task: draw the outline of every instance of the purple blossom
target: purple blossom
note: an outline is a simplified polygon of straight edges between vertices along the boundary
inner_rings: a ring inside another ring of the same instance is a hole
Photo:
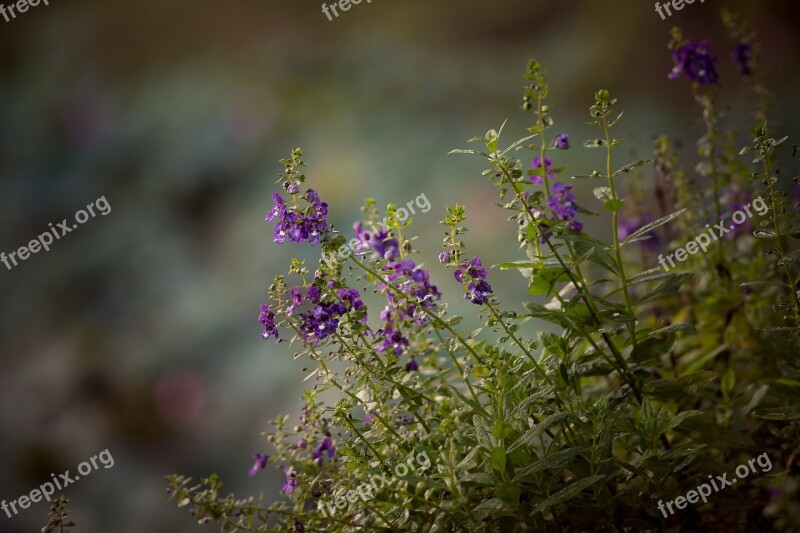
[[[304,449],[307,447],[307,443],[306,439],[301,439],[298,443],[298,445],[297,445],[299,449]]]
[[[441,264],[447,264],[450,260],[451,256],[450,252],[444,251],[439,254],[438,259]]]
[[[278,193],[273,193],[274,207],[266,216],[265,221],[270,222],[277,219],[273,232],[273,241],[278,244],[285,242],[286,238],[291,242],[298,243],[307,241],[313,245],[318,244],[328,231],[327,215],[328,211],[328,205],[320,200],[318,193],[312,189],[308,189],[304,198],[312,206],[310,210],[303,210],[296,206],[287,206],[282,197]]]
[[[277,340],[279,338],[279,334],[275,320],[275,314],[270,305],[264,304],[261,307],[261,311],[258,320],[265,327],[265,331],[261,334],[262,339],[267,339],[274,335]]]
[[[545,170],[549,179],[553,179],[556,177],[556,173],[550,172],[552,164],[552,162],[549,158],[545,157]],[[538,175],[530,175],[530,181],[535,184],[543,184],[544,182],[543,178]],[[532,168],[541,170],[541,158],[537,155],[532,162]]]
[[[685,43],[679,46],[676,46],[672,53],[674,65],[673,70],[668,74],[669,79],[677,79],[683,72],[691,82],[698,82],[702,84],[709,84],[718,83],[719,78],[714,65],[718,58],[710,55],[707,41],[703,40],[698,42],[694,41]]]
[[[355,222],[354,227],[356,237],[362,244],[358,246],[360,252],[364,246],[376,252],[379,257],[388,260],[397,260],[400,256],[399,241],[391,236],[387,229],[383,229],[376,233],[372,233],[362,228],[361,222]]]
[[[468,283],[464,297],[476,305],[482,305],[488,302],[488,295],[494,292],[486,280],[488,276],[488,270],[482,266],[481,260],[477,257],[473,257],[470,261],[465,261],[460,264],[458,269],[453,273],[456,280],[463,283],[467,279]]]
[[[295,531],[300,532],[304,532],[305,530],[304,524],[297,519],[296,518],[294,523]]]
[[[381,346],[378,351],[381,352],[389,352],[398,355],[402,354],[409,345],[409,341],[403,336],[401,332],[387,325],[386,327],[379,329],[377,333],[383,337]]]
[[[265,469],[269,460],[269,456],[256,452],[252,454],[255,462],[249,470],[249,476],[254,476],[261,470]]]
[[[285,481],[281,489],[281,491],[288,495],[293,492],[298,483],[296,472],[285,467],[284,468]]]
[[[556,182],[551,187],[551,194],[547,202],[548,208],[554,213],[558,220],[565,221],[570,221],[569,228],[578,231],[582,229],[582,224],[574,219],[578,211],[576,202],[576,198],[572,190],[573,185],[565,185],[560,182]]]
[[[418,363],[416,361],[412,356],[407,362],[405,366],[406,371],[410,372],[417,371],[419,367]]]
[[[324,340],[338,329],[340,318],[350,311],[359,309],[364,306],[357,289],[338,289],[335,294],[342,300],[324,304],[321,299],[321,292],[318,287],[312,285],[307,288],[307,298],[315,304],[313,308],[300,314],[301,323],[299,328],[302,336],[305,340],[314,339],[318,341]],[[361,319],[364,324],[367,319],[365,314]]]
[[[429,273],[426,269],[419,267],[410,259],[405,259],[400,261],[394,261],[386,264],[383,269],[386,274],[386,281],[393,282],[394,290],[390,290],[385,283],[380,286],[387,299],[387,305],[381,313],[381,319],[385,321],[385,326],[376,332],[383,337],[379,353],[388,352],[398,355],[402,354],[409,345],[409,340],[399,331],[402,325],[409,322],[419,325],[427,323],[427,316],[422,312],[418,312],[418,307],[429,309],[434,307],[436,300],[441,299],[441,294],[436,286],[430,283]]]
[[[749,76],[753,73],[751,61],[753,56],[753,49],[752,45],[745,43],[739,43],[733,50],[731,55],[740,71],[744,76]]]
[[[365,414],[364,418],[364,422],[371,423],[375,420],[380,413],[380,411],[376,411],[374,414],[369,412]]]
[[[564,133],[556,136],[554,142],[555,148],[560,149],[569,149],[569,134]]]
[[[324,452],[327,452],[329,458],[333,457],[335,453],[335,447],[332,440],[330,436],[326,436],[312,451],[312,459],[317,460],[321,459]]]

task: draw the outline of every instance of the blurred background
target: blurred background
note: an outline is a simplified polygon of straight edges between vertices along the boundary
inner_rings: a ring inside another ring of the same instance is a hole
[[[535,56],[549,71],[555,132],[570,132],[574,149],[555,155],[571,176],[601,167],[601,153],[580,148],[582,141],[596,135],[585,123],[595,88],[609,88],[627,113],[618,130],[631,157],[648,157],[654,135],[665,133],[682,140],[688,157],[702,128],[686,80],[668,81],[670,28],[678,23],[690,38],[708,37],[717,56],[730,123],[748,119],[753,102],[730,58],[731,43],[719,21],[719,7],[728,6],[750,18],[765,47],[762,70],[775,95],[772,130],[798,142],[798,3],[793,1],[698,1],[662,22],[652,3],[639,0],[444,2],[374,0],[357,5],[330,22],[315,1],[142,2],[50,1],[0,24],[0,251],[10,253],[103,195],[112,213],[94,218],[10,271],[0,266],[0,499],[13,500],[107,448],[115,460],[114,468],[97,470],[66,489],[79,531],[127,533],[197,531],[192,518],[166,501],[164,474],[205,475],[219,471],[227,488],[242,496],[264,492],[277,499],[282,478],[270,469],[253,479],[247,476],[253,450],[270,452],[261,434],[280,413],[299,414],[304,361],[294,361],[288,347],[261,340],[257,314],[273,275],[284,272],[292,255],[315,263],[320,249],[271,243],[272,225],[264,223],[282,158],[295,146],[304,147],[310,183],[331,206],[331,221],[348,236],[365,197],[403,204],[424,193],[434,208],[414,218],[419,247],[446,299],[475,322],[454,281],[436,262],[444,204],[465,203],[470,219],[469,247],[491,264],[518,258],[513,227],[492,203],[498,199],[480,160],[446,153],[508,119],[506,142],[522,137],[533,118],[520,110],[526,61]],[[10,519],[0,512],[1,533],[36,532],[46,523],[47,505],[40,502]],[[509,307],[518,309],[524,281],[515,274],[492,273],[492,284]],[[587,182],[575,186],[585,205],[593,201]],[[604,236],[602,219],[586,225],[595,236]]]

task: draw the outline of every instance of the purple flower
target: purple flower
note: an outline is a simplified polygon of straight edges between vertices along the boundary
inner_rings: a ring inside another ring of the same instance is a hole
[[[292,470],[290,471],[286,466],[284,468],[285,481],[281,489],[281,491],[288,495],[293,492],[298,483],[297,477],[296,473]]]
[[[565,133],[556,136],[554,143],[555,148],[560,149],[569,149],[569,135]]]
[[[298,445],[297,445],[299,449],[304,449],[307,447],[307,443],[306,439],[301,439],[298,443]]]
[[[387,326],[378,330],[377,334],[382,335],[383,337],[382,344],[378,351],[381,352],[389,352],[398,355],[402,354],[405,349],[411,343],[403,336],[401,332],[388,325]]]
[[[376,411],[373,415],[373,413],[366,413],[364,418],[364,422],[371,423],[372,423],[375,418],[376,420],[376,415],[380,415],[380,411]]]
[[[556,182],[551,187],[551,193],[547,203],[549,209],[554,213],[558,220],[565,221],[570,221],[569,228],[578,231],[582,229],[582,224],[574,219],[578,211],[576,203],[576,198],[572,190],[572,185],[566,186],[560,182]]]
[[[295,531],[299,532],[303,532],[305,531],[304,524],[298,520],[296,518],[294,523]]]
[[[324,452],[327,452],[329,458],[333,457],[335,453],[335,448],[332,441],[331,437],[327,436],[312,450],[312,459],[316,460],[321,459]]]
[[[407,362],[405,366],[406,371],[410,372],[418,370],[419,366],[415,359],[412,356]]]
[[[275,320],[275,314],[270,305],[263,304],[261,307],[261,311],[258,319],[260,324],[264,325],[265,329],[261,336],[265,340],[274,335],[277,340],[279,338],[279,334]]]
[[[465,261],[460,264],[460,268],[454,272],[456,280],[463,283],[465,280],[469,280],[464,297],[476,305],[482,305],[488,302],[488,295],[494,292],[486,280],[488,276],[488,270],[482,266],[481,260],[477,257],[473,257],[470,261]]]
[[[446,252],[441,252],[438,257],[440,263],[443,264],[447,264],[450,260],[451,256],[450,252],[444,251]]]
[[[556,173],[549,172],[552,165],[552,161],[549,158],[545,157],[545,170],[549,179],[553,179],[556,177]],[[538,175],[531,175],[530,178],[531,182],[535,184],[543,184],[544,182],[543,178]],[[537,155],[532,162],[532,168],[541,170],[541,158]]]
[[[743,75],[748,76],[752,75],[753,72],[751,62],[753,55],[753,49],[752,45],[745,43],[739,43],[734,49],[732,53],[732,57],[740,71]]]
[[[376,332],[383,337],[379,352],[390,352],[396,355],[401,355],[410,343],[400,331],[402,325],[409,322],[419,325],[427,323],[427,317],[424,312],[418,312],[418,307],[429,309],[435,306],[435,301],[441,298],[441,294],[436,286],[430,283],[429,272],[425,269],[416,266],[411,259],[387,263],[382,270],[387,273],[386,278],[387,282],[399,282],[394,284],[394,290],[390,290],[385,283],[380,286],[387,299],[387,305],[381,313],[381,319],[385,321],[385,326]]]
[[[391,237],[389,233],[385,228],[374,234],[362,228],[361,222],[354,223],[354,230],[357,238],[362,244],[358,244],[358,251],[363,251],[362,248],[365,247],[374,251],[382,258],[388,260],[395,260],[400,257],[399,242],[397,239]]]
[[[685,73],[686,77],[691,81],[706,84],[718,83],[719,78],[714,65],[718,58],[710,55],[707,41],[703,40],[698,42],[688,42],[679,46],[676,46],[672,53],[674,66],[668,76],[670,80],[680,77],[681,73]]]
[[[481,280],[476,283],[469,283],[467,287],[467,291],[464,297],[474,304],[481,305],[488,303],[488,295],[493,292],[491,287],[485,280]]]
[[[328,231],[327,215],[328,211],[328,205],[320,200],[318,193],[314,189],[309,189],[304,197],[311,207],[310,212],[308,209],[303,210],[296,206],[287,206],[281,196],[277,193],[273,193],[274,207],[266,216],[265,221],[270,222],[277,219],[273,232],[273,241],[278,244],[285,242],[286,238],[291,242],[298,243],[307,241],[313,245],[318,244]]]
[[[314,339],[318,341],[324,340],[338,329],[340,317],[352,310],[356,310],[364,306],[357,289],[340,289],[335,293],[342,300],[324,304],[321,299],[321,292],[315,285],[307,288],[307,296],[315,305],[310,311],[306,311],[300,314],[301,323],[299,328],[302,336],[305,340]],[[367,318],[365,314],[362,318],[362,324]]]
[[[254,476],[261,470],[265,469],[269,460],[269,456],[265,455],[255,452],[253,455],[255,462],[253,466],[249,470],[249,476]]]

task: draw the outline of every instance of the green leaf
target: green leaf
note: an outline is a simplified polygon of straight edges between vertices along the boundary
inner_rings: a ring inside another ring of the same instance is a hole
[[[769,420],[779,420],[783,421],[787,420],[800,419],[800,406],[794,405],[787,405],[787,406],[768,408],[763,408],[755,410],[753,413],[757,417]]]
[[[488,154],[477,150],[454,149],[447,153],[450,155],[456,154],[457,155],[461,154],[472,155],[480,155],[488,158]]]
[[[484,519],[490,516],[496,516],[499,514],[505,514],[502,512],[508,512],[510,508],[508,503],[499,498],[492,498],[483,502],[473,509],[473,512],[477,518]]]
[[[721,385],[721,391],[725,399],[728,400],[730,399],[730,394],[733,390],[735,383],[735,373],[732,368],[729,367],[722,377],[720,387]]]
[[[524,445],[530,444],[539,434],[553,425],[571,416],[571,413],[561,412],[549,416],[529,430],[515,441],[508,449],[509,453],[521,446]]]
[[[650,159],[648,160],[639,160],[628,164],[622,167],[613,174],[614,177],[623,173],[629,173],[630,171],[643,166],[651,163],[655,160]]]
[[[605,202],[611,200],[612,196],[611,189],[606,186],[601,187],[596,187],[593,191],[594,196],[599,200]]]
[[[604,209],[611,212],[615,212],[619,210],[624,204],[624,200],[620,199],[612,199],[604,202]]]
[[[504,472],[505,468],[507,456],[506,450],[501,446],[497,446],[492,449],[490,459],[490,466],[494,469],[500,472]]]
[[[535,462],[516,472],[513,482],[518,483],[527,477],[534,473],[556,467],[591,449],[587,447],[573,447],[555,453],[545,458]]]
[[[596,475],[588,476],[559,491],[538,504],[532,511],[532,513],[537,513],[568,500],[588,487],[599,481],[606,476],[598,474]]]
[[[689,208],[685,208],[671,214],[643,226],[627,237],[622,243],[623,246],[629,243],[633,240],[647,233],[652,230],[665,224],[676,218],[685,212]]]
[[[503,440],[509,435],[513,432],[513,428],[507,423],[502,421],[498,421],[495,425],[492,430],[492,435],[499,440]]]
[[[666,334],[681,331],[697,332],[696,326],[688,323],[678,323],[658,329],[648,333],[646,337],[653,337],[660,336]]]
[[[521,489],[516,486],[512,483],[508,482],[503,482],[497,486],[496,491],[496,495],[503,500],[513,504],[519,504],[519,498],[521,493]]]
[[[654,290],[648,293],[633,305],[638,306],[666,295],[670,295],[676,293],[684,282],[693,275],[690,273],[683,273],[679,274],[674,274]]]
[[[533,295],[549,294],[557,281],[566,279],[566,277],[564,269],[560,267],[554,268],[545,268],[538,271],[534,274],[528,287],[528,292]]]
[[[717,377],[716,373],[709,371],[703,371],[677,378],[656,380],[645,384],[644,389],[645,394],[658,398],[667,399],[674,399],[685,398],[695,394],[701,390]]]
[[[600,148],[606,146],[606,144],[605,140],[601,139],[597,138],[599,139],[593,139],[585,141],[584,140],[583,146],[587,148]]]

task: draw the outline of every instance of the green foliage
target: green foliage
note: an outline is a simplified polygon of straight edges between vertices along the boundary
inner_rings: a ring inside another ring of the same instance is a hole
[[[619,140],[611,134],[622,115],[608,90],[597,91],[588,115],[599,133],[583,145],[602,155],[601,168],[581,177],[605,181],[577,212],[583,217],[599,217],[591,208],[609,211],[613,242],[605,243],[572,225],[552,208],[554,177],[564,170],[544,166],[552,119],[545,72],[537,62],[530,61],[522,106],[536,117],[531,134],[506,144],[501,126],[471,140],[481,147],[453,152],[479,157],[515,229],[524,257],[496,259],[496,275],[517,270],[528,293],[523,310],[508,310],[493,294],[479,306],[485,327],[469,333],[444,304],[419,301],[402,289],[410,278],[387,276],[386,260],[366,252],[320,264],[313,277],[300,261],[288,273],[305,288],[316,282],[338,289],[359,285],[415,307],[416,325],[405,330],[408,354],[420,363],[420,371],[405,372],[397,356],[378,349],[379,340],[359,321],[364,314],[344,315],[336,333],[318,343],[301,336],[296,316],[284,313],[279,323],[295,333],[290,344],[313,363],[308,378],[317,382],[305,397],[310,419],[291,430],[286,416],[278,419],[267,439],[274,449],[269,460],[296,474],[297,483],[290,495],[270,504],[222,495],[222,484],[213,476],[196,485],[182,476],[169,477],[171,495],[202,523],[217,522],[223,531],[543,531],[742,530],[755,519],[766,531],[800,529],[798,457],[800,450],[800,302],[796,212],[777,182],[776,154],[785,139],[771,139],[765,121],[752,128],[752,142],[741,154],[756,154],[752,169],[730,148],[738,129],[723,133],[713,104],[716,90],[694,87],[708,130],[697,146],[702,187],[691,183],[668,138],[655,140],[653,159],[628,162],[614,171]],[[728,190],[761,191],[770,212],[754,216],[752,231],[715,241],[706,254],[692,255],[672,273],[658,268],[656,257],[687,242],[721,217]],[[713,474],[726,472],[764,452],[776,467],[667,519],[659,511],[656,503],[686,493]],[[443,263],[464,270],[466,209],[457,204],[446,209]],[[346,497],[377,473],[387,475],[408,456],[425,453],[433,467],[413,472],[363,499]],[[620,238],[622,220],[654,195],[635,185],[643,171],[654,174],[658,202],[653,219]],[[413,256],[407,223],[401,224],[388,207],[389,227],[404,259]],[[312,459],[306,446],[331,436],[337,447],[335,458]],[[289,298],[289,278],[277,276],[269,295],[282,311]],[[286,162],[281,182],[303,182],[299,149]],[[526,172],[516,153],[540,155],[542,167]],[[536,319],[558,325],[559,334],[536,332]],[[373,201],[365,210],[365,225],[380,218]],[[344,504],[331,514],[321,502],[337,500]],[[332,233],[324,245],[332,250],[341,239]],[[337,399],[328,405],[320,396],[329,390]],[[660,242],[660,253],[647,245]]]

